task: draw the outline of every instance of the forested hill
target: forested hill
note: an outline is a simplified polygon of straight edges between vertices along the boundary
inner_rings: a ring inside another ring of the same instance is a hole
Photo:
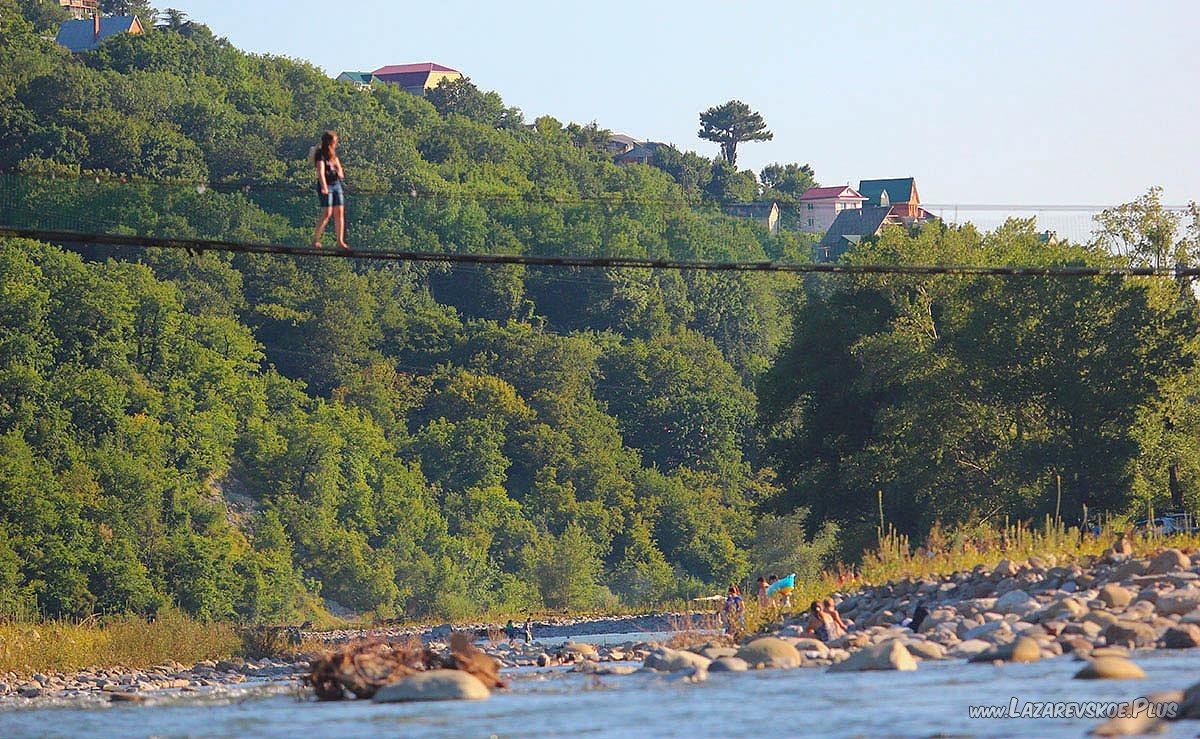
[[[793,284],[762,276],[374,266],[338,260],[125,252],[119,260],[9,239],[0,250],[0,607],[54,614],[153,610],[170,601],[206,618],[294,619],[318,596],[357,612],[460,617],[484,610],[648,603],[747,576],[757,503],[775,492],[755,456],[753,380],[767,367],[788,327],[781,306]],[[0,2],[0,166],[23,182],[24,206],[47,218],[99,217],[128,232],[308,241],[316,211],[306,153],[325,128],[341,131],[352,204],[350,237],[435,249],[764,258],[798,246],[703,204],[755,180],[692,154],[668,152],[662,166],[616,167],[603,149],[606,131],[542,118],[529,127],[495,95],[463,86],[440,106],[385,86],[362,92],[298,61],[242,53],[197,24],[110,39],[96,52],[74,57],[52,43],[51,4]],[[129,181],[125,189],[62,200],[63,184],[78,176]],[[274,207],[261,185],[298,191],[305,207]],[[192,187],[195,183],[254,183],[252,190]]]
[[[757,274],[375,264],[346,260],[56,246],[0,239],[0,614],[150,613],[170,603],[205,618],[275,621],[323,613],[322,603],[362,614],[464,618],[482,611],[641,605],[714,590],[763,572],[812,574],[836,548],[853,557],[885,527],[945,545],[939,524],[957,524],[960,538],[1002,520],[1195,509],[1200,491],[1200,382],[1195,292],[1168,280],[835,276],[809,282]],[[298,61],[242,53],[198,24],[179,20],[139,37],[116,35],[93,52],[73,57],[51,41],[59,11],[52,0],[0,0],[0,159],[7,219],[122,233],[307,244],[316,215],[307,152],[325,128],[340,131],[350,190],[350,241],[360,248],[719,259],[805,258],[804,240],[723,214],[721,204],[762,196],[786,201],[812,179],[807,167],[774,164],[762,179],[688,152],[662,148],[653,165],[614,166],[601,126],[525,120],[497,96],[463,83],[421,99],[382,85],[363,92]],[[844,257],[868,263],[1077,265],[1115,263],[1114,250],[1156,266],[1196,260],[1200,215],[1165,211],[1154,189],[1131,205],[1105,212],[1096,244],[1048,243],[1031,222],[1012,222],[990,234],[933,223],[913,233],[893,228]]]

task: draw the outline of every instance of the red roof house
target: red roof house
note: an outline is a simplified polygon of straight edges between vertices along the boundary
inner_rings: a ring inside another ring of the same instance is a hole
[[[398,86],[412,94],[424,96],[427,91],[435,87],[444,79],[455,80],[464,77],[460,72],[451,68],[431,62],[383,66],[372,73],[373,77],[382,82]]]

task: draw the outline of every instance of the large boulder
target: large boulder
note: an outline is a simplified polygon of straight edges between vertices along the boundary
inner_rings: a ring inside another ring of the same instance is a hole
[[[1184,691],[1184,695],[1179,708],[1178,719],[1200,719],[1200,683],[1196,683]]]
[[[1156,599],[1155,608],[1160,615],[1183,615],[1200,608],[1200,589],[1194,588],[1186,588],[1161,595]]]
[[[800,653],[815,653],[816,658],[828,658],[829,654],[829,647],[823,642],[817,639],[811,638],[799,638],[791,642]],[[810,654],[807,656],[814,656]]]
[[[644,667],[663,672],[678,672],[686,670],[706,670],[712,661],[701,655],[685,650],[677,650],[661,647],[648,654],[644,661]]]
[[[912,671],[917,669],[917,663],[902,642],[898,640],[892,640],[880,644],[868,646],[852,654],[844,661],[834,664],[829,668],[829,672],[847,672],[877,670],[889,670]]]
[[[1023,590],[1012,590],[1000,596],[996,601],[994,608],[996,612],[1003,614],[1015,614],[1023,616],[1037,610],[1039,606],[1036,600]]]
[[[1159,575],[1186,569],[1191,566],[1190,558],[1177,549],[1167,549],[1152,558],[1146,574]]]
[[[469,673],[459,670],[440,669],[415,673],[380,688],[374,695],[374,701],[384,703],[395,702],[454,700],[476,700],[489,698],[490,692],[481,681]]]
[[[1145,574],[1149,566],[1148,561],[1137,559],[1131,559],[1117,567],[1114,571],[1112,576],[1113,580],[1122,581]]]
[[[1074,679],[1142,679],[1146,677],[1143,670],[1130,660],[1120,657],[1099,657],[1092,660],[1074,675]]]
[[[905,640],[905,645],[909,652],[915,657],[926,660],[940,660],[946,658],[946,649],[941,645],[931,641],[913,639]]]
[[[1165,630],[1161,640],[1161,646],[1167,649],[1188,649],[1200,647],[1200,626],[1193,624],[1186,624],[1182,623]]]
[[[1107,644],[1114,645],[1126,645],[1134,648],[1154,646],[1158,638],[1158,630],[1151,625],[1139,622],[1126,620],[1121,620],[1110,625],[1105,629],[1104,634]]]
[[[753,640],[741,647],[735,656],[753,666],[761,665],[768,667],[789,669],[799,667],[802,662],[801,654],[793,644],[776,637],[764,637]]]
[[[967,630],[960,635],[965,640],[979,639],[984,640],[994,640],[997,636],[1011,633],[1012,629],[1009,623],[1003,620],[998,620],[987,622]]]
[[[1059,620],[1075,620],[1081,618],[1087,614],[1088,610],[1086,606],[1076,598],[1066,597],[1052,603],[1033,614],[1034,620],[1042,623]]]
[[[950,651],[950,656],[956,658],[970,658],[991,648],[991,643],[978,639],[967,639],[953,646]]]
[[[738,672],[747,671],[749,666],[745,661],[736,657],[719,657],[711,663],[708,669],[711,672]]]
[[[1109,608],[1128,606],[1133,600],[1135,593],[1128,589],[1123,587],[1116,583],[1109,583],[1101,588],[1097,597],[1101,601]]]
[[[1009,644],[1001,645],[972,656],[969,661],[973,663],[999,661],[1025,663],[1037,662],[1041,656],[1041,649],[1037,641],[1030,637],[1022,636]]]
[[[599,660],[599,653],[595,646],[591,644],[571,641],[566,641],[558,650],[558,655],[563,659],[568,661],[575,660]]]
[[[1020,568],[1011,560],[1006,558],[1000,561],[992,573],[995,579],[999,579],[1008,577],[1012,577],[1018,574]]]

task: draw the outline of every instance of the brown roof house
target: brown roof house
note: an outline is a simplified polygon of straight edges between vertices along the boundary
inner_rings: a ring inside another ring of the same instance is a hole
[[[397,86],[414,95],[423,96],[430,90],[434,88],[443,80],[456,80],[463,77],[462,72],[431,62],[385,66],[375,70],[371,74],[378,81]]]

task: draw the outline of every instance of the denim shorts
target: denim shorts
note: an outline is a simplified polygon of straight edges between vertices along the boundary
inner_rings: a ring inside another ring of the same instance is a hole
[[[320,208],[327,208],[344,206],[344,194],[342,182],[338,181],[327,186],[327,194],[321,194],[319,183],[316,187],[316,191]]]

